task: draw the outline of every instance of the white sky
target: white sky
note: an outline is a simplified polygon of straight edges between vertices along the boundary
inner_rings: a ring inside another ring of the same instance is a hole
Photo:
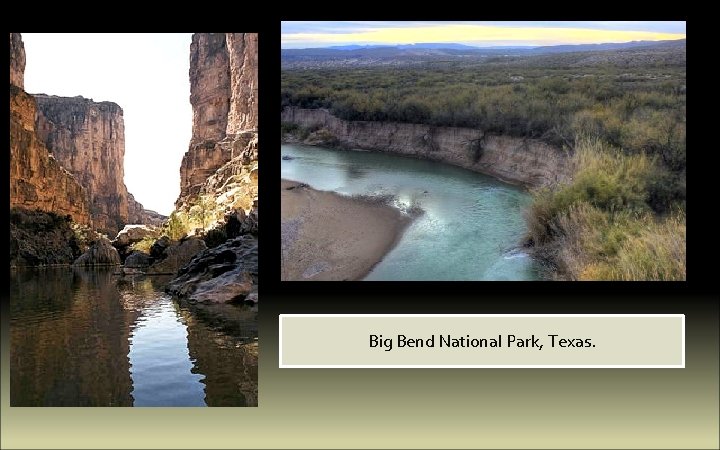
[[[180,190],[179,166],[191,138],[192,112],[190,101],[189,64],[191,33],[183,34],[46,34],[22,33],[26,54],[25,87],[26,92],[72,97],[78,95],[98,101],[112,101],[121,106],[124,112],[125,136],[125,182],[130,193],[147,208],[169,216]]]

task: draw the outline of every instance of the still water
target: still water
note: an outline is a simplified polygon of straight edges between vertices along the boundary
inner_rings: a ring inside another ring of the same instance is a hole
[[[65,267],[60,268],[11,270],[10,335],[11,406],[257,406],[257,307],[217,305],[191,309],[181,305],[163,292],[161,287],[168,278],[150,277],[121,278],[112,274],[112,270],[92,270]]]
[[[404,210],[418,206],[425,212],[409,226],[398,244],[367,276],[365,280],[539,280],[537,263],[518,247],[527,228],[522,214],[531,197],[522,189],[487,176],[444,164],[382,153],[334,150],[284,143],[281,153],[284,157],[281,166],[281,178],[307,183],[317,189],[337,192],[346,195],[391,195],[395,206]]]

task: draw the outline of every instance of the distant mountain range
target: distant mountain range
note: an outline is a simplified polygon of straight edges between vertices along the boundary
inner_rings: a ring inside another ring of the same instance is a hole
[[[390,45],[352,45],[336,46],[324,47],[328,49],[341,50],[349,50],[372,49],[383,48],[406,49],[443,49],[466,50],[475,50],[480,47],[471,46],[463,44],[451,43],[418,43],[416,44]]]
[[[627,50],[663,48],[685,48],[686,40],[650,41],[636,41],[620,43],[613,43],[543,46],[536,47],[526,46],[479,47],[455,43],[424,43],[397,45],[348,45],[319,48],[293,49],[281,49],[281,59],[283,67],[304,67],[350,65],[362,65],[408,63],[438,60],[496,57],[516,57],[578,52],[617,51]]]

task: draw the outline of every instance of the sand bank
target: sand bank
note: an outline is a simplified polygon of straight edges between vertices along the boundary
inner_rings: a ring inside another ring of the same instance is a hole
[[[411,220],[396,209],[383,204],[376,204],[363,200],[342,196],[332,192],[319,191],[293,181],[281,180],[281,221],[282,249],[281,276],[283,280],[329,281],[360,280],[392,249]]]

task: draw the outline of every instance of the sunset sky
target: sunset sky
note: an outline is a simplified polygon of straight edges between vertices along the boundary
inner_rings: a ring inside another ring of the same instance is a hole
[[[365,45],[379,45],[447,42],[486,47],[499,46],[533,46],[619,42],[642,40],[665,40],[682,39],[686,37],[686,22],[642,22],[636,21],[608,22],[405,22],[282,22],[282,48],[307,48],[354,44]]]

